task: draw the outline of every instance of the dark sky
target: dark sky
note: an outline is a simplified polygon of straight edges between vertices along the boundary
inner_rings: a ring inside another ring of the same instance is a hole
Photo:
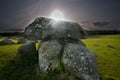
[[[119,23],[120,19],[120,0],[0,0],[0,31],[11,30],[18,30],[22,29],[37,17],[44,16],[49,16],[53,10],[57,9],[63,12],[66,17],[70,20],[73,20],[78,22],[85,21],[118,21]]]

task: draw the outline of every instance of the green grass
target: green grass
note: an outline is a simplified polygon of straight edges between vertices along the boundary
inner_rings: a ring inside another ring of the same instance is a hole
[[[109,77],[116,79],[116,80],[120,80],[120,64],[119,66],[120,62],[120,35],[102,35],[98,36],[91,36],[87,39],[81,40],[86,44],[87,48],[91,49],[96,53],[97,57],[98,67],[100,74],[107,78],[111,78]],[[113,47],[109,47],[109,45],[111,46]]]
[[[5,67],[15,56],[17,52],[17,50],[20,45],[15,44],[13,45],[8,45],[0,46],[0,71],[1,69],[1,68]]]
[[[93,36],[88,36],[88,38],[86,39],[81,40],[86,44],[86,47],[92,50],[96,53],[97,57],[98,68],[101,76],[103,77],[101,78],[106,78],[103,80],[120,80],[120,35],[97,35]],[[8,45],[0,46],[0,80],[9,80],[10,79],[9,75],[9,74],[11,75],[12,75],[13,80],[14,80],[20,75],[17,75],[18,73],[14,71],[13,72],[11,68],[7,68],[11,66],[8,66],[12,61],[14,58],[17,52],[17,50],[20,45],[16,44],[12,45]],[[26,77],[21,79],[27,80],[29,77],[29,80],[31,80],[31,76],[30,78],[29,73],[27,76],[27,72],[31,72],[26,70],[26,75],[23,77]],[[5,73],[10,73],[6,75],[3,74],[7,74]],[[3,79],[2,75],[3,76],[5,77]],[[19,69],[15,69],[13,70],[17,70]],[[16,39],[15,36],[14,38]],[[18,72],[20,72],[19,70]],[[21,72],[23,72],[22,70]],[[37,45],[38,47],[38,44]],[[6,76],[6,79],[5,78]]]

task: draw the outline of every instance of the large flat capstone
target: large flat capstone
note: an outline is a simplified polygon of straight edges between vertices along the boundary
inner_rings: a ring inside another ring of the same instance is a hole
[[[25,36],[29,38],[29,39],[33,39],[37,40],[50,38],[54,39],[67,38],[77,39],[84,38],[86,37],[86,33],[81,26],[77,23],[73,22],[61,21],[57,21],[57,22],[53,20],[54,19],[40,17],[40,18],[35,19],[32,23],[25,28]]]

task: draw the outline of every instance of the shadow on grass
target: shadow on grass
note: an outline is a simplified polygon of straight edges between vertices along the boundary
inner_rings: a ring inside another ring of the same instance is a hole
[[[119,80],[115,78],[110,76],[105,76],[101,74],[100,75],[100,80]]]
[[[19,61],[21,62],[16,63],[13,61],[15,60],[11,61],[10,61],[8,65],[5,65],[7,66],[3,68],[0,72],[0,80],[83,80],[81,79],[73,78],[73,76],[70,76],[70,74],[62,72],[61,71],[56,69],[52,71],[48,71],[48,73],[46,73],[40,72],[37,63],[36,65],[32,63],[30,64],[29,64],[25,62]],[[101,75],[101,76],[100,80],[118,80],[112,77],[108,77]]]
[[[29,64],[26,63],[21,61],[22,62],[16,63],[14,61],[10,61],[12,62],[9,62],[8,66],[7,64],[6,67],[2,68],[0,72],[0,80],[33,80],[31,79],[37,80],[36,77],[36,70],[34,69],[37,69],[37,65]]]

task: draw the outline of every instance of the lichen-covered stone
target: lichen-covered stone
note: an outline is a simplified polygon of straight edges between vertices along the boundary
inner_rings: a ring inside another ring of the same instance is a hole
[[[50,41],[41,42],[39,46],[39,53],[38,51],[39,55],[39,65],[41,70],[44,71],[56,69],[60,67],[59,60],[59,53],[62,47],[59,43],[58,41],[54,40],[48,40]]]
[[[84,80],[99,80],[99,76],[97,68],[96,60],[96,56],[95,56],[94,52],[93,52],[90,50],[81,45],[73,43],[69,43],[65,45],[63,54],[62,61],[64,65],[65,69],[69,71],[76,76],[83,79]]]
[[[30,39],[34,39],[34,40],[38,39],[36,40],[50,38],[54,39],[67,38],[77,39],[84,38],[86,37],[86,33],[80,25],[74,22],[60,21],[57,22],[49,18],[45,18],[41,17],[42,18],[38,18],[32,23],[27,27],[26,26],[25,32],[25,36],[26,36]]]
[[[18,38],[17,44],[23,44],[28,42],[29,41],[25,38],[23,37],[19,37],[21,38]]]
[[[43,32],[42,28],[46,26],[51,20],[52,19],[47,18],[39,17],[41,18],[36,18],[31,24],[26,27],[24,33],[27,38],[31,40],[40,40],[41,38],[42,32]]]
[[[8,45],[15,44],[14,40],[9,38],[4,38],[4,39],[0,41],[0,45]]]

